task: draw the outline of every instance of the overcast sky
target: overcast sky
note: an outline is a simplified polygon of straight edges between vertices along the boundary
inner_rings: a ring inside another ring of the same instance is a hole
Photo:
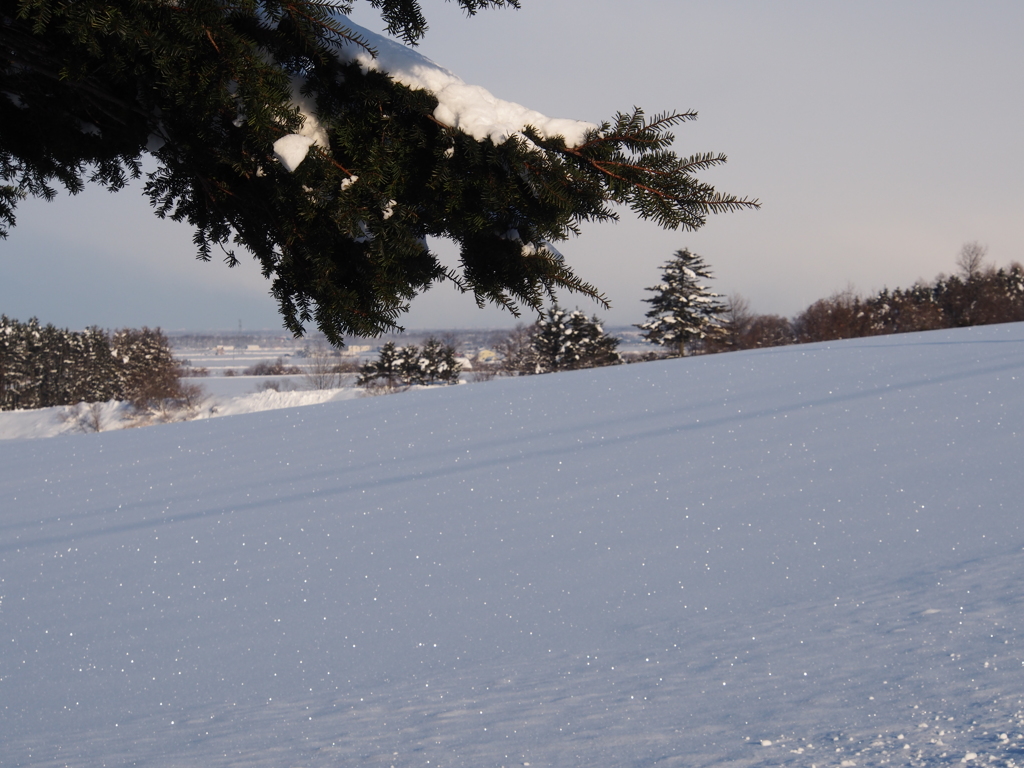
[[[620,223],[596,225],[559,247],[580,276],[604,289],[614,306],[608,311],[568,296],[565,303],[599,314],[611,325],[639,323],[646,309],[644,288],[659,281],[659,267],[677,248],[690,247],[712,264],[718,293],[745,295],[754,311],[792,316],[814,300],[850,287],[863,292],[900,286],[955,270],[954,258],[964,242],[979,241],[989,247],[989,260],[999,266],[1024,259],[1024,4],[1017,0],[969,2],[866,0],[855,3],[721,1],[715,3],[602,0],[522,0],[522,10],[491,10],[467,20],[454,4],[424,2],[431,28],[419,50],[469,81],[549,115],[599,122],[636,105],[650,113],[696,109],[700,120],[677,128],[677,153],[725,152],[730,162],[701,176],[723,191],[761,199],[762,210],[717,215],[699,232],[667,232],[624,211]],[[137,188],[114,195],[95,189],[50,203],[30,199],[18,207],[18,225],[0,245],[0,312],[23,320],[31,316],[63,326],[161,326],[167,329],[274,329],[281,325],[266,282],[251,261],[236,269],[195,261],[189,227],[155,219]],[[404,323],[408,328],[493,327],[515,323],[505,312],[477,310],[473,302],[442,285],[416,300]],[[374,31],[383,27],[370,10],[352,18]]]

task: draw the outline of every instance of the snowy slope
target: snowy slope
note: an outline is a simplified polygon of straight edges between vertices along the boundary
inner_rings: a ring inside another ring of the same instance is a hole
[[[1022,444],[1024,404],[1024,324],[748,352],[519,379],[119,432],[0,442],[0,766],[370,766],[928,765],[1024,765],[1024,550]]]

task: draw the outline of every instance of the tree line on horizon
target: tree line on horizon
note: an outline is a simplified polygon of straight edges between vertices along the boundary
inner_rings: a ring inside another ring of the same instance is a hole
[[[630,358],[614,351],[619,341],[603,333],[598,317],[588,318],[579,310],[569,313],[556,305],[531,326],[520,326],[499,340],[497,372],[507,375],[522,375],[631,362],[898,333],[1024,321],[1024,267],[1016,262],[1000,269],[985,263],[987,248],[976,242],[964,244],[957,258],[958,273],[950,276],[940,275],[929,284],[922,281],[907,289],[885,289],[865,297],[849,289],[816,301],[792,318],[752,312],[746,299],[736,294],[727,301],[704,282],[713,276],[704,258],[686,249],[679,250],[661,267],[661,282],[646,289],[655,295],[645,300],[651,305],[644,322],[637,324],[644,339],[663,349]]]
[[[814,302],[792,319],[770,314],[754,314],[743,297],[732,297],[720,320],[721,333],[710,341],[702,351],[717,352],[891,334],[1024,321],[1024,267],[1018,262],[999,268],[985,262],[987,247],[972,241],[963,246],[956,260],[957,272],[948,276],[939,274],[931,283],[920,281],[909,288],[885,289],[864,297],[851,290],[842,291]]]
[[[628,356],[618,352],[619,339],[605,332],[598,317],[552,305],[530,326],[520,325],[496,341],[497,360],[474,371],[478,377],[496,375],[522,376],[676,357],[888,334],[1024,321],[1024,268],[1017,262],[1001,269],[985,263],[987,248],[977,243],[965,243],[957,259],[958,273],[904,289],[885,289],[865,297],[848,290],[816,301],[790,320],[778,315],[752,313],[746,300],[736,295],[726,302],[703,281],[713,278],[705,259],[683,248],[662,266],[662,281],[647,289],[653,293],[645,322],[637,324],[645,339],[665,351]],[[78,332],[41,324],[34,318],[25,324],[0,314],[0,411],[121,400],[130,402],[141,412],[171,401],[189,401],[199,388],[181,382],[188,371],[172,354],[168,340],[159,329],[123,329],[111,332],[94,327]],[[372,391],[393,391],[415,385],[459,383],[462,366],[457,359],[456,341],[431,339],[422,347],[384,344],[376,360],[361,365],[358,385]],[[336,360],[324,358],[322,369],[331,375],[313,388],[336,386],[339,367]],[[276,367],[252,368],[251,375],[275,375]]]

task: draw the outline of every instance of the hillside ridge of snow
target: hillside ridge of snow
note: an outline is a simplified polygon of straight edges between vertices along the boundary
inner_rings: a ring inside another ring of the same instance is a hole
[[[505,380],[116,432],[0,443],[0,765],[6,766],[427,766],[709,766],[1024,765],[1024,523],[1023,519],[1024,323],[770,349]]]

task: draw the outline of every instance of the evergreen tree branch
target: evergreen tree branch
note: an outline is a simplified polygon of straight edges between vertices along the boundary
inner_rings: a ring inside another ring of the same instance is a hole
[[[343,0],[142,0],[122,5],[103,0],[0,0],[0,226],[0,237],[14,224],[14,206],[26,196],[53,197],[56,184],[76,193],[87,179],[116,190],[140,171],[140,157],[147,152],[157,163],[144,188],[157,214],[192,225],[197,257],[208,261],[216,245],[230,265],[238,262],[234,249],[247,251],[259,262],[288,329],[299,335],[313,323],[338,345],[346,333],[370,336],[395,329],[413,297],[440,281],[518,314],[524,308],[537,312],[562,288],[608,303],[596,287],[578,278],[549,245],[577,234],[583,222],[617,219],[613,205],[622,204],[666,227],[698,228],[710,213],[757,207],[757,201],[722,194],[693,175],[725,161],[724,155],[704,154],[680,159],[671,149],[671,128],[697,117],[693,112],[659,114],[649,121],[637,108],[587,134],[576,146],[528,127],[506,139],[476,138],[436,117],[437,96],[398,83],[385,72],[350,62],[346,45],[373,50],[338,14],[352,10]],[[427,25],[418,0],[370,0],[393,32],[412,44],[423,36]],[[446,265],[428,248],[429,238],[454,240],[460,251],[458,266]],[[284,167],[281,148],[297,140],[312,145],[297,165]],[[457,0],[468,15],[489,7],[518,7],[516,0]]]

